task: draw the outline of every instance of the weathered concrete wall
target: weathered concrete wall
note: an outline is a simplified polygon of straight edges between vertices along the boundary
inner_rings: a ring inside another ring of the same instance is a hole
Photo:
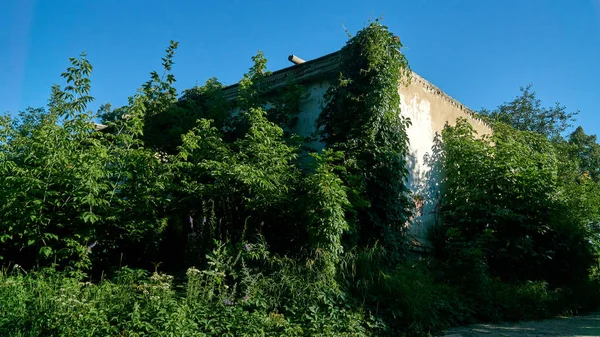
[[[428,243],[426,238],[428,229],[435,223],[439,201],[439,181],[440,177],[431,170],[434,163],[430,160],[436,134],[441,132],[447,122],[452,126],[459,117],[467,118],[479,134],[488,134],[492,131],[487,125],[473,117],[472,112],[464,106],[421,77],[413,73],[410,85],[406,86],[398,86],[401,99],[401,114],[411,120],[412,124],[407,130],[409,141],[409,152],[407,163],[410,174],[407,184],[415,196],[423,202],[418,202],[418,212],[409,225],[409,232],[417,244],[427,247]],[[315,129],[315,122],[326,103],[324,95],[330,85],[323,80],[307,84],[308,98],[302,102],[296,132],[303,136],[309,136]],[[314,146],[322,147],[321,143]]]
[[[422,246],[428,246],[427,237],[427,231],[436,221],[439,209],[440,173],[431,170],[435,163],[435,157],[432,157],[432,150],[436,134],[440,134],[446,124],[454,125],[459,117],[467,118],[479,135],[490,134],[492,129],[484,123],[473,117],[473,113],[466,107],[443,92],[438,88],[413,72],[410,85],[398,87],[401,99],[401,114],[411,119],[412,125],[406,130],[410,142],[407,163],[410,174],[407,184],[415,196],[418,211],[409,228],[409,232]]]

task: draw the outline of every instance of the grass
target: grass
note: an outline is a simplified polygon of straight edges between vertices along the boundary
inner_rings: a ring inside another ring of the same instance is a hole
[[[410,262],[391,268],[381,268],[383,254],[376,249],[347,252],[338,267],[336,279],[331,279],[314,267],[319,264],[309,259],[303,263],[291,259],[273,256],[256,245],[252,251],[232,252],[220,246],[209,257],[209,265],[203,269],[189,268],[184,280],[177,281],[170,275],[123,268],[106,279],[96,283],[85,282],[80,278],[50,269],[27,273],[17,269],[0,273],[0,335],[5,336],[387,336],[426,336],[456,325],[488,321],[544,318],[592,305],[598,297],[598,284],[589,283],[576,289],[552,289],[544,282],[529,282],[521,284],[507,284],[483,275],[475,292],[445,279],[433,261],[426,260]]]

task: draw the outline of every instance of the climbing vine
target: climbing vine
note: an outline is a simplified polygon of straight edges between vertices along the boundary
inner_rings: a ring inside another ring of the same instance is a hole
[[[328,103],[317,120],[320,139],[327,147],[336,151],[342,151],[345,156],[341,163],[347,170],[342,180],[351,188],[350,200],[357,212],[353,219],[354,239],[365,244],[381,240],[398,257],[401,252],[405,226],[410,214],[409,192],[404,182],[408,173],[405,165],[408,143],[406,131],[409,121],[400,115],[400,99],[397,86],[407,79],[410,72],[406,57],[399,51],[403,44],[377,20],[351,38],[341,50],[341,63],[339,80],[325,93]]]

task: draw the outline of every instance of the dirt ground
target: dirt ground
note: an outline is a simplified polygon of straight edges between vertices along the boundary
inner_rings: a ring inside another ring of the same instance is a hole
[[[532,321],[496,324],[480,324],[464,327],[453,328],[445,332],[444,337],[532,337],[536,336],[543,337],[547,336],[568,337],[600,337],[600,311],[599,313],[540,321]]]

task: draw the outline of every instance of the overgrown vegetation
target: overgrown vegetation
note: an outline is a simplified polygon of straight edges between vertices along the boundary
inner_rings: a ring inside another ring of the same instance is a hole
[[[401,42],[382,26],[373,24],[370,29],[359,32],[341,51],[342,65],[338,82],[329,89],[326,95],[328,102],[317,122],[321,139],[328,148],[345,153],[341,164],[346,168],[342,177],[347,186],[352,190],[351,203],[355,212],[351,218],[353,226],[352,240],[363,246],[379,241],[383,243],[393,259],[401,258],[405,225],[410,215],[410,204],[408,190],[404,183],[408,173],[405,163],[408,141],[405,130],[410,121],[401,116],[398,85],[407,79],[410,72],[406,58],[400,52]]]
[[[0,121],[0,255],[3,271],[0,275],[0,333],[5,336],[418,336],[431,334],[453,325],[488,320],[538,318],[593,308],[599,301],[600,145],[580,128],[564,139],[561,135],[572,116],[560,110],[543,110],[532,91],[486,115],[495,130],[493,136],[479,137],[465,120],[446,127],[434,153],[442,182],[442,221],[432,234],[436,254],[413,259],[407,253],[406,226],[413,215],[412,197],[405,184],[409,120],[401,118],[398,88],[411,74],[399,41],[377,20],[351,38],[341,52],[340,71],[327,93],[328,103],[318,119],[318,137],[326,149],[318,151],[294,132],[305,88],[293,79],[283,89],[269,90],[265,56],[258,53],[237,88],[237,99],[228,101],[217,79],[178,95],[172,70],[177,43],[172,42],[163,61],[164,74],[154,73],[125,106],[114,109],[107,103],[96,114],[88,111],[91,66],[82,54],[63,74],[67,86],[54,86],[47,108],[30,108],[14,119],[6,115]],[[97,132],[94,122],[99,118],[107,128]]]

